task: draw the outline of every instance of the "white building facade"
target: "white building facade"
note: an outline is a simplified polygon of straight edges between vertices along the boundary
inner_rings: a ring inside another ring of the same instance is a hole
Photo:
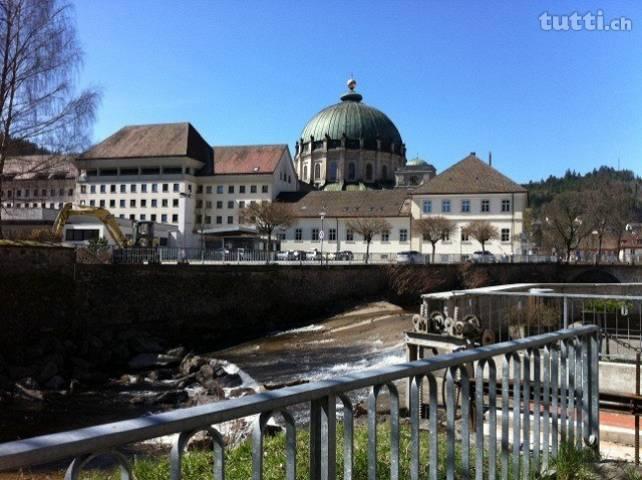
[[[291,206],[295,221],[291,226],[278,234],[282,251],[290,251],[299,250],[308,252],[316,250],[324,253],[350,251],[358,257],[366,254],[367,244],[362,235],[351,228],[350,223],[356,220],[365,220],[373,218],[385,220],[391,226],[388,230],[375,235],[370,245],[370,255],[373,260],[393,260],[398,252],[409,250],[411,245],[411,234],[410,199],[407,193],[399,190],[373,190],[369,191],[345,191],[337,192],[315,191],[293,195],[280,195],[279,200]]]
[[[451,257],[469,258],[474,252],[482,250],[480,243],[473,238],[465,236],[465,229],[472,221],[487,221],[498,230],[498,238],[487,241],[484,249],[499,257],[528,254],[524,251],[523,220],[524,212],[527,206],[527,190],[503,175],[471,153],[468,157],[457,163],[412,192],[412,218],[417,219],[433,216],[443,216],[452,221],[455,226],[449,235],[437,243],[435,251],[438,261]],[[426,254],[432,253],[432,244],[415,231],[412,244],[414,249]]]

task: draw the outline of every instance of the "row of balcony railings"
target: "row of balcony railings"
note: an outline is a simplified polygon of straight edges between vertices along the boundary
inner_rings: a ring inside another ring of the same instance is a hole
[[[565,443],[599,450],[598,366],[599,350],[599,327],[586,325],[508,341],[318,382],[103,425],[0,444],[0,470],[28,470],[42,464],[69,462],[65,479],[76,480],[95,468],[98,456],[124,479],[132,478],[132,451],[137,443],[169,435],[173,443],[169,457],[169,479],[179,480],[183,474],[187,443],[197,431],[208,431],[212,439],[211,468],[214,478],[222,479],[240,466],[229,463],[229,450],[235,447],[226,441],[226,426],[242,418],[251,420],[252,432],[244,442],[252,453],[247,462],[248,477],[258,480],[264,478],[268,421],[277,417],[284,429],[281,472],[286,479],[385,478],[436,479],[508,479],[531,478],[532,473],[548,468]],[[364,398],[365,411],[359,418],[355,402]],[[405,393],[409,409],[402,408],[401,396]],[[436,391],[444,390],[444,402]]]

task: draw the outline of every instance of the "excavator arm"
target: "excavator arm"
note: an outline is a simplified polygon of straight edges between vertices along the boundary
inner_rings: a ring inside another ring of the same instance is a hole
[[[99,219],[105,226],[110,235],[116,244],[122,248],[129,246],[129,241],[120,228],[114,216],[106,209],[98,207],[75,207],[70,203],[66,203],[57,215],[52,229],[54,234],[61,239],[64,228],[70,216],[93,216]]]

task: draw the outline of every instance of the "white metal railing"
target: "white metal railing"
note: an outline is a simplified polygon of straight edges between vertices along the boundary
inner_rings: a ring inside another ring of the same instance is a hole
[[[98,455],[109,456],[121,469],[121,478],[131,478],[130,458],[122,452],[122,446],[161,436],[179,434],[170,453],[171,479],[180,480],[182,454],[190,437],[197,431],[211,432],[215,446],[213,453],[215,478],[223,479],[225,471],[223,439],[217,429],[218,424],[258,414],[252,435],[253,479],[263,479],[264,438],[267,421],[276,414],[282,416],[286,429],[286,478],[296,479],[296,457],[309,454],[310,463],[309,479],[335,479],[337,403],[343,407],[344,439],[344,480],[356,477],[355,464],[353,407],[349,393],[368,388],[367,415],[367,478],[374,480],[378,476],[377,399],[385,389],[390,395],[390,478],[398,480],[400,464],[400,418],[398,381],[409,382],[411,446],[410,451],[410,478],[416,480],[426,469],[430,479],[436,480],[440,469],[446,472],[446,479],[455,480],[457,461],[463,467],[457,478],[527,478],[531,472],[547,466],[563,441],[599,448],[598,369],[598,329],[594,325],[575,328],[458,352],[311,384],[306,384],[270,392],[103,425],[0,444],[0,470],[8,470],[71,459],[66,478],[76,480],[88,462]],[[305,426],[296,423],[290,411],[297,404],[309,404],[310,443],[308,451],[297,451],[296,432]],[[426,390],[428,401],[429,454],[425,459],[420,457],[420,426],[421,398]],[[437,372],[446,369],[446,404],[442,406],[437,403]],[[439,425],[437,411],[440,407],[446,410],[446,425]],[[456,436],[456,410],[463,416]],[[446,454],[445,464],[439,464],[443,448]],[[470,426],[468,420],[472,411],[477,412]],[[471,441],[476,452],[471,463]],[[437,442],[438,435],[446,440]]]

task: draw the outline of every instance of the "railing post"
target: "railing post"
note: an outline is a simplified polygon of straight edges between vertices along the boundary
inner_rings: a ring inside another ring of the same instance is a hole
[[[568,328],[568,297],[564,296],[563,299],[563,328],[566,329]]]

